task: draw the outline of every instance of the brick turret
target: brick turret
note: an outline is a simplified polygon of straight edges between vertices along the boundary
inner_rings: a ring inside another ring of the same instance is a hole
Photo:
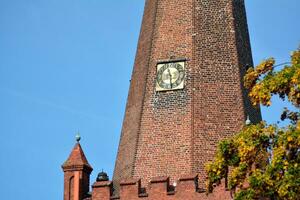
[[[81,146],[78,138],[78,140],[73,149],[68,159],[63,163],[62,168],[64,172],[64,200],[81,200],[88,196],[89,188],[90,175],[93,169],[92,168],[88,162],[85,156]]]

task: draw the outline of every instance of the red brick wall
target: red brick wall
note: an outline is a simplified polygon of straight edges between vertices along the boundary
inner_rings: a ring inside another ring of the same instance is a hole
[[[169,177],[158,177],[151,180],[148,186],[145,190],[140,187],[140,180],[131,179],[126,181],[121,182],[120,191],[120,196],[112,196],[111,194],[112,182],[108,181],[102,182],[97,182],[93,185],[92,200],[141,200],[139,199],[148,200],[222,200],[230,200],[231,196],[230,192],[225,190],[223,184],[215,188],[215,193],[207,195],[205,193],[198,191],[196,182],[197,178],[196,176],[186,176],[179,179],[177,187],[172,187],[169,183]],[[91,200],[89,198],[85,200]]]
[[[74,177],[75,173],[76,170],[68,170],[64,172],[64,200],[73,200],[74,198],[74,186],[75,180],[74,182],[75,175]],[[89,181],[90,175],[90,171],[86,171],[83,169],[77,171],[79,174],[79,198],[82,199],[88,196],[90,180]]]
[[[231,135],[241,129],[248,114],[250,115],[252,122],[260,121],[260,111],[252,108],[247,97],[247,92],[242,85],[242,78],[246,69],[246,64],[252,64],[252,60],[244,4],[244,0],[147,0],[134,68],[131,83],[121,137],[115,169],[114,178],[115,186],[124,178],[142,178],[142,186],[146,186],[152,177],[159,176],[171,176],[171,183],[183,174],[200,173],[200,186],[203,187],[205,178],[204,164],[212,158],[218,141]],[[185,86],[183,90],[160,92],[155,92],[156,74],[156,66],[157,62],[170,59],[186,59],[186,75]]]
[[[143,19],[140,35],[133,72],[128,96],[126,109],[121,135],[118,152],[118,154],[115,165],[114,177],[115,185],[122,179],[132,177],[134,168],[136,150],[136,146],[138,138],[138,134],[140,129],[140,123],[145,94],[145,90],[148,71],[151,52],[153,31],[155,16],[154,18],[156,7],[156,0],[147,0],[145,6],[144,14]]]
[[[74,198],[73,190],[74,184],[74,173],[72,172],[65,172],[64,175],[64,198],[62,199],[66,200],[70,200]]]
[[[138,178],[142,178],[142,185],[146,185],[151,177],[160,176],[170,176],[174,179],[183,174],[192,173],[192,167],[191,146],[192,148],[191,93],[192,89],[191,84],[191,78],[188,73],[185,82],[185,89],[181,90],[162,92],[155,92],[156,78],[156,66],[158,61],[169,59],[170,57],[187,59],[186,68],[188,70],[193,69],[192,60],[193,39],[192,41],[193,23],[192,15],[193,5],[192,0],[169,0],[165,1],[158,1],[156,16],[156,22],[154,28],[153,44],[151,53],[151,57],[147,79],[146,91],[138,140],[134,172],[133,177]]]
[[[200,178],[205,179],[204,164],[211,160],[214,154],[218,141],[232,135],[241,129],[248,114],[253,122],[257,122],[261,120],[260,109],[254,109],[250,104],[246,91],[243,87],[242,80],[245,73],[247,64],[252,65],[251,51],[247,26],[245,8],[243,0],[214,0],[210,1],[202,0],[196,0],[195,13],[195,24],[196,34],[194,38],[195,47],[194,45],[195,66],[192,70],[194,92],[193,95],[193,122],[194,126],[193,149],[193,171],[200,171]]]

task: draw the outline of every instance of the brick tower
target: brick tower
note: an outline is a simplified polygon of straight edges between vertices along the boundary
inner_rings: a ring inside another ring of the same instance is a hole
[[[142,185],[146,186],[151,177],[164,176],[170,176],[172,180],[177,180],[181,175],[199,173],[200,185],[203,185],[205,178],[204,164],[212,159],[218,141],[232,135],[241,129],[248,115],[253,123],[261,120],[260,110],[251,106],[242,82],[247,66],[252,65],[252,59],[245,10],[244,0],[146,0],[142,25],[126,109],[113,179],[115,185],[125,178],[142,178]]]
[[[88,162],[85,156],[80,144],[78,139],[78,141],[75,145],[68,159],[63,163],[62,168],[64,172],[64,200],[81,200],[88,196],[89,189],[90,175],[93,169],[92,168]]]

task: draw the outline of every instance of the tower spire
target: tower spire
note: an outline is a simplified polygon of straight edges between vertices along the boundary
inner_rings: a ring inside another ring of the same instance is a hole
[[[249,100],[247,91],[243,86],[242,80],[246,70],[246,64],[253,65],[245,9],[244,0],[196,0],[147,0],[145,7],[143,19],[127,103],[113,179],[116,184],[125,178],[142,178],[142,185],[145,186],[153,176],[170,176],[172,181],[185,174],[199,173],[201,181],[199,185],[203,188],[206,175],[204,168],[206,163],[213,158],[218,141],[231,136],[242,129],[245,123],[246,114],[249,114],[253,124],[261,120],[260,109],[252,106]]]
[[[62,166],[62,168],[64,172],[64,200],[81,200],[88,195],[89,189],[89,183],[90,175],[92,171],[93,170],[91,166],[88,162],[83,150],[79,142],[80,141],[80,137],[77,133],[76,137],[76,141],[77,141],[70,154],[67,160],[66,160]]]

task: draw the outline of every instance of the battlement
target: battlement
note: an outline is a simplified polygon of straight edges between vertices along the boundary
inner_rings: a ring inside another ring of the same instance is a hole
[[[156,177],[151,180],[146,188],[141,187],[141,179],[128,179],[120,182],[120,189],[119,196],[113,196],[113,181],[101,181],[95,182],[92,186],[92,190],[91,197],[84,199],[87,200],[141,200],[139,199],[148,200],[212,200],[228,200],[232,199],[229,191],[226,191],[224,185],[218,186],[213,194],[206,195],[205,191],[198,189],[198,175],[193,175],[189,176],[184,176],[178,179],[174,184],[170,184],[170,180],[169,177]]]
[[[214,193],[207,195],[203,189],[200,186],[204,185],[204,180],[197,174],[182,176],[178,178],[163,176],[151,178],[150,181],[143,184],[141,179],[135,179],[131,178],[119,181],[110,181],[106,173],[102,171],[98,175],[96,181],[92,186],[92,191],[89,193],[90,185],[90,175],[93,170],[86,158],[79,142],[77,141],[68,159],[62,166],[64,173],[64,200],[228,200],[232,199],[230,192],[225,189],[225,183],[215,188]],[[117,190],[113,191],[115,187]]]

